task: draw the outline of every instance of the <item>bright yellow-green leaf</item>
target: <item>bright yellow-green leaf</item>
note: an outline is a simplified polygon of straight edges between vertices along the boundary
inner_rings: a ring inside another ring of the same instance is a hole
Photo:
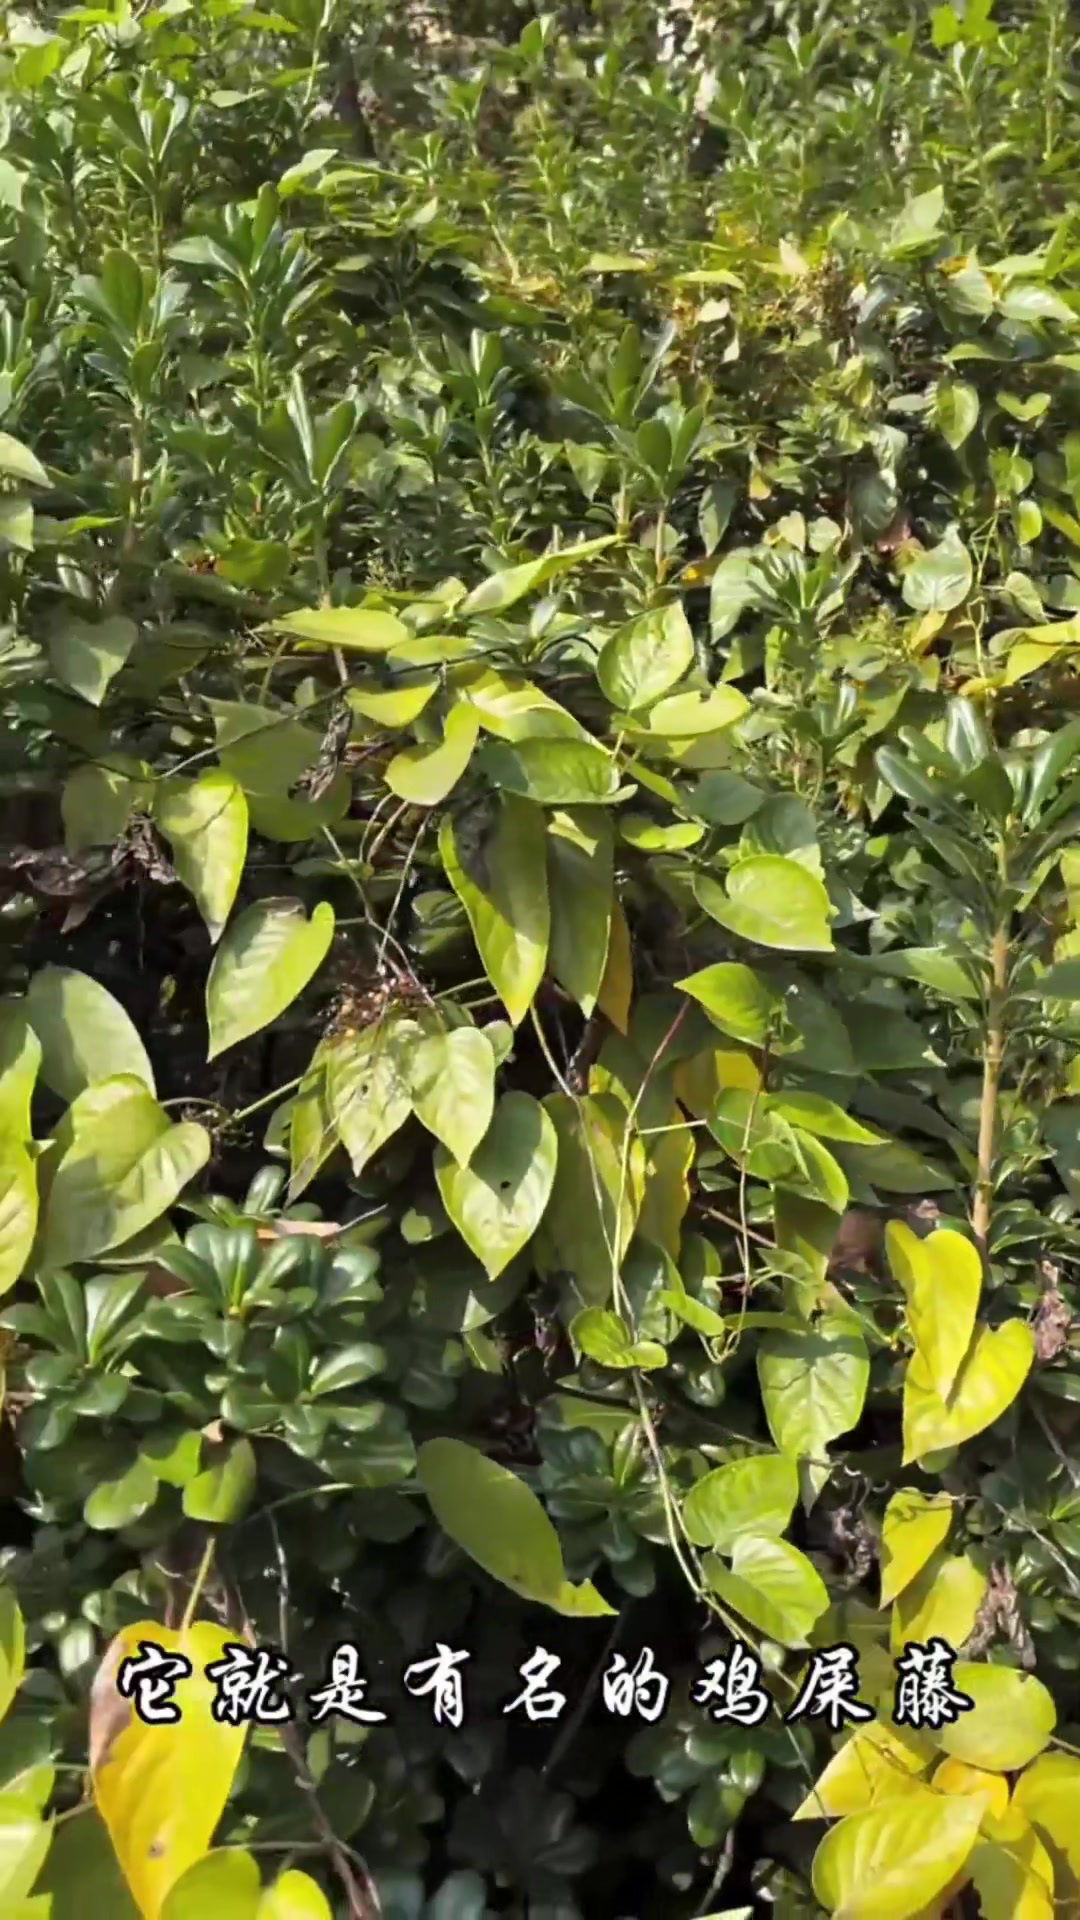
[[[679,1109],[673,1106],[668,1130],[652,1137],[648,1142],[648,1155],[638,1228],[645,1239],[665,1250],[674,1261],[679,1255],[683,1222],[690,1204],[691,1194],[690,1178],[697,1154],[693,1132],[682,1123]]]
[[[599,654],[596,671],[602,689],[615,708],[629,712],[649,705],[678,681],[695,662],[694,637],[681,602],[674,601],[636,617],[607,641]]]
[[[1009,642],[1001,684],[1011,686],[1049,663],[1062,652],[1080,645],[1080,615],[1075,614],[1063,620],[1038,626],[1014,630],[1006,636],[999,636],[999,642],[1006,638]]]
[[[312,1878],[296,1869],[289,1869],[263,1892],[256,1911],[255,1920],[333,1920],[332,1910],[320,1888]]]
[[[743,1533],[780,1537],[785,1532],[799,1495],[798,1469],[794,1460],[781,1453],[756,1455],[728,1462],[698,1479],[683,1500],[683,1519],[689,1537],[695,1544],[723,1552],[729,1552],[738,1538]]]
[[[162,1908],[161,1920],[232,1920],[258,1920],[262,1892],[260,1872],[254,1857],[240,1848],[210,1851],[187,1869],[171,1888]]]
[[[209,1159],[210,1139],[204,1128],[193,1122],[172,1123],[140,1080],[128,1075],[87,1089],[70,1108],[57,1134],[38,1253],[44,1267],[57,1267],[88,1259],[120,1246],[162,1216]]]
[[[616,1312],[596,1307],[589,1307],[576,1314],[570,1324],[571,1337],[584,1355],[598,1364],[616,1370],[634,1368],[645,1370],[666,1365],[667,1351],[660,1343],[649,1339],[634,1339],[629,1328]]]
[[[943,1401],[930,1384],[917,1353],[910,1361],[905,1379],[903,1403],[904,1465],[938,1449],[958,1445],[993,1424],[1016,1398],[1030,1370],[1035,1350],[1034,1336],[1028,1323],[1015,1318],[994,1329],[979,1327],[947,1402]]]
[[[986,1812],[997,1818],[1004,1814],[1009,1804],[1009,1789],[1007,1781],[1003,1776],[947,1756],[934,1770],[931,1783],[938,1792],[949,1794],[966,1794],[981,1798]]]
[[[504,569],[488,577],[469,593],[457,609],[458,614],[467,618],[479,614],[502,613],[549,580],[601,552],[613,543],[614,535],[606,535],[546,554],[535,560]]]
[[[1080,1900],[1080,1757],[1062,1752],[1042,1753],[1022,1774],[1013,1789],[1012,1804],[1038,1832],[1054,1859],[1061,1893]]]
[[[25,1633],[22,1615],[12,1587],[7,1582],[0,1584],[0,1723],[5,1718],[25,1673]]]
[[[993,1772],[1013,1772],[1025,1766],[1046,1748],[1056,1725],[1056,1709],[1048,1689],[1032,1674],[1000,1665],[958,1662],[954,1668],[954,1686],[974,1701],[974,1708],[964,1711],[955,1722],[941,1727],[938,1741],[948,1755]]]
[[[0,1793],[0,1912],[8,1917],[31,1892],[48,1851],[52,1832],[52,1823],[41,1819],[39,1809],[33,1797],[15,1792]]]
[[[984,1817],[982,1833],[967,1863],[978,1898],[983,1920],[1055,1920],[1054,1871],[1050,1857],[1035,1832],[1014,1805],[999,1817]]]
[[[883,1801],[905,1797],[928,1764],[927,1756],[906,1731],[876,1720],[857,1727],[833,1756],[793,1816],[795,1820],[833,1818],[854,1814]]]
[[[740,1533],[731,1548],[732,1568],[728,1571],[716,1555],[710,1555],[705,1564],[707,1582],[723,1601],[768,1637],[787,1647],[805,1647],[812,1629],[829,1605],[828,1591],[812,1562],[787,1540]]]
[[[749,710],[749,702],[739,689],[724,683],[705,692],[693,691],[673,694],[660,700],[648,713],[648,723],[650,732],[671,740],[683,740],[717,732],[729,727],[741,719]]]
[[[444,1147],[436,1149],[435,1175],[446,1212],[491,1279],[495,1279],[533,1236],[547,1206],[555,1179],[558,1147],[556,1128],[540,1103],[524,1092],[512,1091],[499,1098],[489,1132],[473,1154],[469,1166],[460,1166]]]
[[[74,1100],[86,1087],[119,1075],[137,1075],[153,1093],[154,1081],[151,1065],[136,1028],[122,1006],[97,980],[79,971],[50,965],[35,973],[25,998],[25,1011],[41,1045],[41,1077],[64,1100]]]
[[[334,910],[327,901],[318,902],[309,920],[300,901],[267,897],[250,906],[232,923],[216,954],[208,978],[206,994],[210,1035],[209,1060],[275,1021],[309,983],[329,951],[334,931]]]
[[[783,1011],[783,994],[751,966],[735,962],[719,962],[676,982],[676,988],[692,997],[703,1007],[713,1023],[728,1036],[752,1046],[761,1046]]]
[[[939,1229],[921,1241],[905,1223],[891,1222],[886,1230],[886,1246],[891,1269],[905,1291],[909,1324],[921,1364],[920,1369],[940,1398],[947,1401],[971,1343],[982,1285],[982,1264],[975,1246],[963,1235],[951,1229]]]
[[[470,663],[453,669],[452,688],[477,709],[483,729],[498,738],[513,742],[532,737],[568,736],[584,739],[592,738],[575,718],[541,689],[527,680],[497,672],[489,666]]]
[[[418,1117],[461,1165],[466,1165],[490,1127],[494,1110],[495,1088],[495,1058],[489,1038],[479,1029],[464,1026],[418,1041],[408,1054],[405,1062],[412,1105]]]
[[[547,881],[547,838],[541,809],[515,795],[501,795],[493,827],[479,846],[466,841],[448,815],[440,825],[439,848],[448,880],[464,906],[482,963],[515,1026],[522,1022],[543,976],[548,954],[550,915]]]
[[[401,686],[387,689],[354,685],[347,689],[345,696],[349,705],[354,711],[380,728],[390,730],[410,726],[428,704],[440,683],[437,675],[428,675]]]
[[[207,771],[191,783],[173,779],[161,783],[155,794],[154,818],[169,841],[177,876],[192,894],[214,943],[220,937],[235,899],[243,871],[248,842],[248,804],[241,786],[226,772],[219,768]]]
[[[224,1458],[193,1477],[183,1488],[182,1503],[185,1515],[204,1524],[223,1524],[235,1520],[246,1510],[255,1491],[257,1472],[254,1449],[247,1437],[239,1437],[229,1448]]]
[[[813,1889],[822,1906],[848,1920],[910,1920],[942,1890],[967,1861],[977,1837],[982,1806],[968,1797],[945,1797],[920,1784],[901,1798],[890,1798],[842,1820],[822,1841],[813,1860]]]
[[[474,709],[462,701],[450,709],[445,720],[442,740],[436,743],[410,746],[399,752],[387,766],[384,777],[387,785],[398,797],[415,805],[429,807],[439,805],[455,787],[469,763],[479,730],[479,719]]]
[[[359,607],[309,609],[290,614],[270,623],[272,630],[327,648],[338,648],[345,652],[381,653],[409,639],[409,629],[392,613],[380,609]]]
[[[932,1637],[939,1637],[952,1647],[962,1646],[971,1634],[987,1590],[987,1575],[968,1554],[951,1555],[938,1548],[911,1582],[906,1585],[894,1603],[891,1627],[891,1642],[894,1653],[899,1654],[908,1643],[927,1644]]]
[[[25,1143],[31,1138],[31,1101],[42,1057],[41,1043],[27,1016],[24,1002],[4,1001],[0,1003],[0,1132]]]
[[[710,874],[699,874],[693,888],[699,905],[712,918],[737,935],[758,945],[788,951],[831,951],[834,945],[829,925],[832,909],[824,884],[799,861],[777,854],[760,854],[739,859],[729,871],[725,890]]]
[[[29,1257],[36,1231],[38,1200],[35,1163],[20,1140],[10,1135],[0,1135],[0,1295],[16,1283]]]
[[[765,1337],[757,1351],[758,1374],[769,1428],[778,1449],[792,1456],[822,1460],[831,1441],[854,1427],[861,1413],[869,1376],[869,1359],[863,1338],[846,1318],[836,1316],[800,1333],[782,1332]]]
[[[181,1875],[205,1854],[224,1808],[241,1755],[246,1729],[215,1721],[211,1711],[215,1690],[203,1669],[222,1656],[224,1645],[235,1637],[229,1629],[200,1620],[179,1631],[145,1620],[122,1630],[110,1644],[94,1685],[91,1710],[91,1761],[94,1795],[127,1880],[146,1920],[160,1920],[164,1898]],[[115,1682],[120,1660],[137,1656],[143,1642],[153,1643],[189,1661],[192,1674],[179,1680],[174,1698],[182,1716],[178,1724],[148,1725],[139,1720],[117,1693]]]
[[[880,1550],[881,1572],[881,1607],[888,1605],[917,1575],[948,1534],[955,1508],[949,1495],[928,1495],[913,1489],[901,1489],[890,1500],[884,1516]]]

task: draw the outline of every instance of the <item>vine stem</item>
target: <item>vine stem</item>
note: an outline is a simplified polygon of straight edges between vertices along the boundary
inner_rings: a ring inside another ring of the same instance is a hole
[[[195,1613],[213,1563],[215,1548],[215,1539],[212,1534],[207,1540],[194,1581],[185,1606],[180,1626],[181,1633],[186,1633],[193,1621]]]
[[[1005,1036],[1004,1016],[1007,990],[1009,947],[1008,922],[1002,922],[995,931],[991,946],[992,973],[983,1061],[982,1089],[980,1103],[977,1154],[977,1174],[973,1199],[972,1225],[977,1245],[984,1260],[988,1259],[989,1235],[992,1208],[994,1151]]]

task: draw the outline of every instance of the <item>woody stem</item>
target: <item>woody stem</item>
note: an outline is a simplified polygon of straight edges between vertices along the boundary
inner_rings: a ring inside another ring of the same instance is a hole
[[[983,1076],[979,1115],[976,1179],[973,1198],[972,1223],[975,1239],[983,1259],[987,1260],[993,1189],[993,1173],[995,1138],[1004,1047],[1009,948],[1009,928],[1006,920],[996,928],[991,945],[991,981],[983,1059]]]
[[[191,1625],[213,1562],[215,1547],[215,1540],[213,1534],[207,1540],[197,1572],[185,1606],[180,1628],[181,1633],[185,1633]]]

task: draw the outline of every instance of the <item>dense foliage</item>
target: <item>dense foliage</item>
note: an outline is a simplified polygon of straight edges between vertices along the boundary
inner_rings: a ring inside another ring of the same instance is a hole
[[[1080,1916],[1080,273],[1077,37],[1065,2],[712,0],[670,12],[609,0],[535,17],[523,5],[117,0],[115,6],[5,13],[0,151],[0,1280],[5,1374],[0,1679],[0,1911],[15,1916],[591,1920],[715,1914]],[[237,1641],[286,1652],[299,1690],[318,1688],[342,1643],[358,1646],[379,1723],[222,1724],[196,1671],[179,1728],[133,1719],[117,1664],[149,1638],[200,1667]],[[974,1707],[936,1730],[893,1723],[894,1655],[940,1638]],[[785,1722],[816,1649],[853,1647],[873,1723]],[[774,1710],[756,1725],[718,1721],[690,1692],[735,1636],[758,1654]],[[647,1647],[673,1685],[654,1725],[603,1712],[601,1674]],[[440,1723],[400,1678],[441,1643],[469,1651],[464,1724]],[[560,1658],[558,1724],[503,1711],[537,1646]]]

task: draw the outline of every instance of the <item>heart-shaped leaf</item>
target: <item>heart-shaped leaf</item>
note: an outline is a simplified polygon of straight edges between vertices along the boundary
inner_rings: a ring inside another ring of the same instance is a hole
[[[1035,1336],[1027,1323],[1015,1318],[994,1329],[979,1327],[946,1402],[934,1390],[918,1353],[909,1362],[904,1388],[903,1406],[904,1464],[943,1448],[959,1445],[990,1426],[1008,1409],[1022,1388],[1035,1356]]]
[[[505,1093],[497,1104],[491,1127],[466,1167],[459,1165],[445,1148],[436,1149],[435,1173],[446,1212],[491,1279],[496,1278],[532,1237],[548,1204],[555,1178],[559,1142],[552,1121],[539,1102],[524,1092]]]

